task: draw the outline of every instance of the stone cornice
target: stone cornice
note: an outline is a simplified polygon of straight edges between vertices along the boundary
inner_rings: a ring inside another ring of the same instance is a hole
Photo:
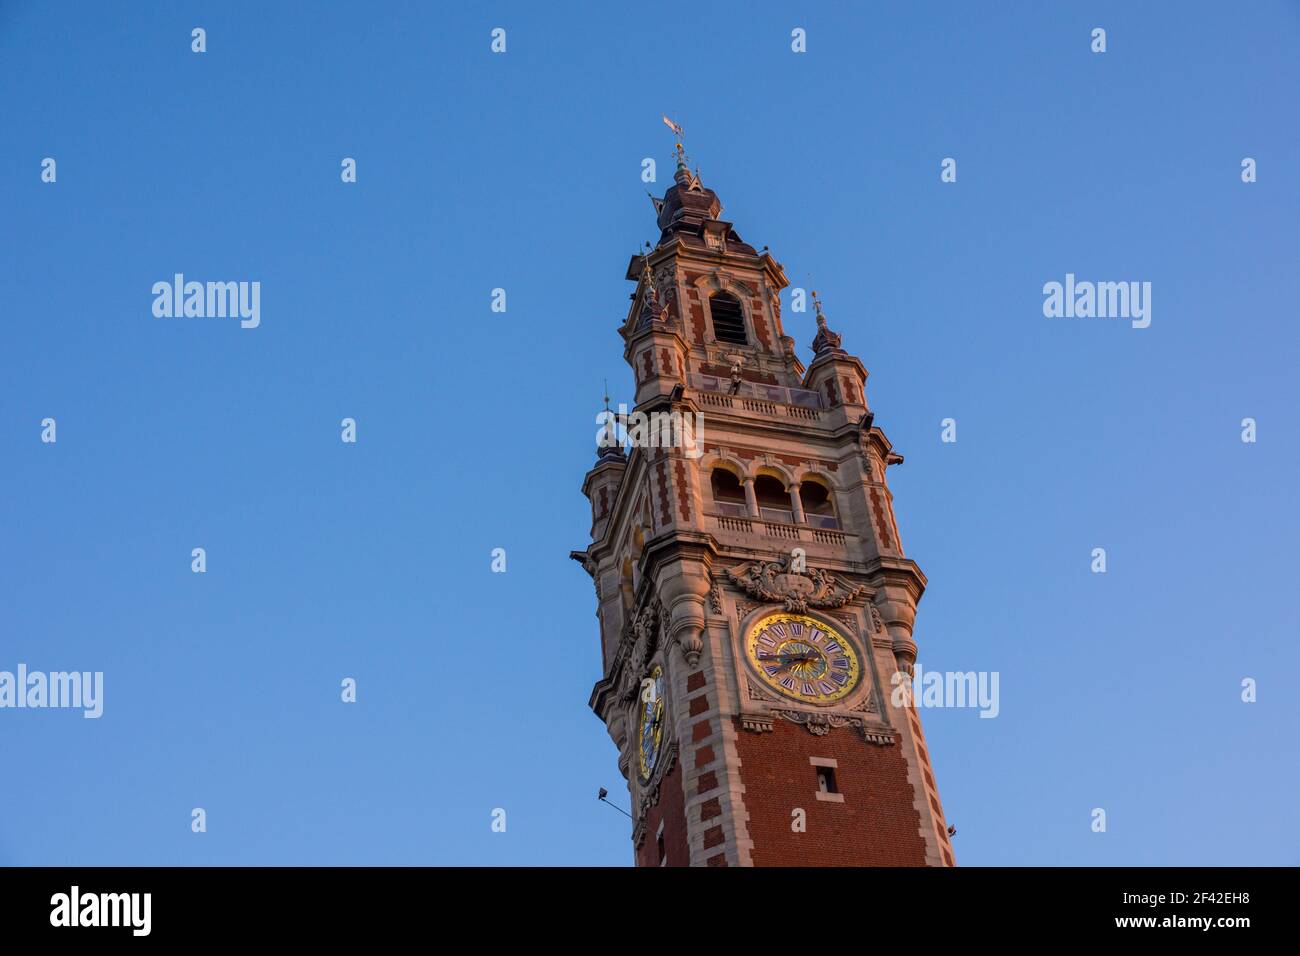
[[[603,472],[612,470],[623,471],[627,468],[627,460],[606,458],[600,461],[589,470],[584,478],[582,489],[584,496],[590,497],[589,491],[592,483],[597,476]]]
[[[703,564],[706,572],[711,569],[718,556],[717,542],[707,532],[679,530],[666,530],[646,543],[641,560],[642,590],[656,576],[662,565],[677,560],[694,560]]]
[[[893,585],[905,587],[911,595],[914,602],[919,602],[928,582],[926,577],[915,561],[908,558],[888,556],[877,556],[867,562],[864,576],[874,583],[882,585]]]
[[[859,358],[849,353],[842,351],[828,351],[816,356],[810,364],[805,374],[803,388],[810,388],[810,383],[816,372],[822,367],[828,364],[839,363],[851,365],[860,373],[864,381],[868,378],[869,373]]]

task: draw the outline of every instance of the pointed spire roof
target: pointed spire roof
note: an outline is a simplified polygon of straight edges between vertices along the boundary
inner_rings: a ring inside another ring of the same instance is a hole
[[[625,459],[625,452],[622,444],[618,439],[616,423],[616,417],[610,407],[607,383],[604,397],[604,426],[597,440],[597,458],[598,464],[610,460],[621,461]]]
[[[669,307],[667,301],[661,301],[659,289],[654,276],[650,261],[651,245],[647,242],[644,250],[633,259],[634,264],[639,256],[642,266],[639,285],[643,295],[643,307],[636,326],[638,330],[648,327],[657,322],[667,323],[670,327],[676,324],[676,319]],[[670,290],[667,299],[673,298]]]
[[[692,174],[679,154],[673,185],[668,188],[662,200],[656,202],[657,224],[661,231],[659,246],[678,238],[689,245],[708,248],[710,244],[705,238],[705,232],[725,234],[727,250],[757,256],[757,251],[742,240],[736,232],[731,223],[720,219],[723,206],[716,193],[703,184],[698,167]]]

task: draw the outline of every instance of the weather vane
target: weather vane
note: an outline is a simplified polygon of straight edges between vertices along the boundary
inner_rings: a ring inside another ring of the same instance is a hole
[[[687,164],[687,158],[684,151],[683,138],[684,128],[664,115],[662,118],[664,123],[672,130],[677,139],[675,150],[677,159],[677,165],[682,168],[686,168]]]

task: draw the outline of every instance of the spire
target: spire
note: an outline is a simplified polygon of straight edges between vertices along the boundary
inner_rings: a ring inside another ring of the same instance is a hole
[[[603,431],[598,435],[597,448],[598,463],[608,460],[621,460],[625,458],[625,452],[617,436],[616,417],[610,406],[610,397],[608,393],[608,383],[605,379],[604,409],[602,414],[603,420]]]
[[[703,185],[698,166],[692,173],[683,142],[683,128],[665,115],[662,121],[676,134],[674,183],[669,187],[662,199],[651,198],[654,204],[661,233],[658,246],[678,239],[687,245],[715,249],[725,248],[731,252],[757,257],[758,253],[738,236],[731,223],[721,220],[723,206],[715,192]],[[636,273],[630,273],[627,278],[636,279]]]
[[[650,256],[653,248],[648,241],[639,253],[643,266],[640,280],[644,291],[644,306],[637,324],[637,329],[643,329],[656,322],[666,322],[671,323],[675,320],[665,304],[660,302],[658,289],[650,262]]]
[[[818,332],[812,344],[814,352],[818,355],[832,351],[840,351],[841,337],[829,329],[817,291],[813,289],[812,293],[815,309]]]

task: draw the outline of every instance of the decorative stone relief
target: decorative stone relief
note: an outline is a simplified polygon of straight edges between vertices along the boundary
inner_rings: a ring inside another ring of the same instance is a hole
[[[851,714],[801,711],[797,710],[773,710],[770,714],[805,726],[808,731],[815,736],[823,736],[833,728],[849,726],[857,728],[868,742],[880,745],[892,745],[895,741],[895,735],[889,728],[869,723],[864,718]]]
[[[861,720],[847,715],[831,713],[811,712],[792,710],[781,710],[774,713],[787,720],[804,725],[814,736],[823,736],[833,727],[839,727],[852,725],[861,727]]]
[[[848,630],[857,635],[859,631],[856,620],[852,616],[833,614],[830,617],[844,625]]]
[[[870,589],[862,585],[851,585],[825,570],[810,568],[800,572],[792,570],[793,556],[789,555],[778,561],[749,562],[736,568],[728,569],[727,573],[732,582],[744,588],[749,595],[770,603],[783,603],[786,610],[798,613],[806,612],[809,607],[824,608],[841,607]]]
[[[610,673],[616,699],[624,703],[630,702],[639,691],[640,681],[653,657],[663,642],[667,613],[657,596],[651,595],[625,625]]]
[[[723,599],[721,586],[719,578],[715,575],[712,579],[709,594],[710,609],[714,615],[723,616]]]
[[[868,691],[863,700],[851,709],[856,712],[876,713],[875,700],[875,695],[873,691]]]

